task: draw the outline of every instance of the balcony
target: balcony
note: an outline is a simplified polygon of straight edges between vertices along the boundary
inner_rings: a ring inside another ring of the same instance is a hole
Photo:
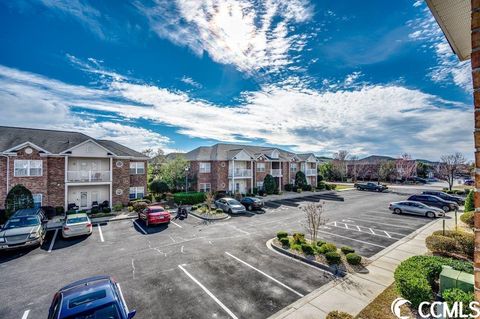
[[[247,169],[237,168],[239,169],[232,170],[230,169],[228,174],[229,178],[235,177],[236,178],[248,178],[252,177],[252,171],[251,169]]]
[[[110,182],[111,180],[111,176],[110,171],[67,171],[67,182],[76,183],[83,183],[104,182]]]
[[[317,169],[306,169],[305,171],[305,175],[308,176],[316,176],[317,174]]]
[[[271,175],[274,177],[282,177],[282,169],[271,169]]]

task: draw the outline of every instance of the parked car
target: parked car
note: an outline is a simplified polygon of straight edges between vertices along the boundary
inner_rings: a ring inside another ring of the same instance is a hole
[[[21,209],[14,213],[8,220],[0,231],[0,250],[6,250],[20,248],[24,247],[41,246],[44,240],[46,232],[46,227],[47,219],[44,212],[41,208],[31,208],[27,209]]]
[[[425,216],[431,218],[440,217],[444,217],[445,213],[442,209],[435,207],[428,206],[422,203],[408,200],[409,201],[403,201],[390,203],[389,208],[392,212],[396,214],[400,214],[404,213]]]
[[[240,201],[243,206],[249,211],[255,210],[259,210],[263,209],[264,205],[263,201],[260,199],[253,197],[245,197]]]
[[[436,196],[430,195],[425,195],[421,194],[419,195],[413,195],[408,198],[409,201],[415,201],[420,202],[428,206],[432,206],[435,207],[440,208],[446,212],[460,208],[458,204],[452,201],[447,201]]]
[[[420,184],[426,184],[427,182],[428,181],[424,178],[420,178],[422,177],[415,176],[414,178],[413,176],[411,180],[415,183]]]
[[[48,319],[79,318],[100,318],[123,319],[131,319],[137,314],[135,310],[129,311],[125,301],[119,284],[110,276],[96,276],[77,281],[62,288],[54,295],[53,300],[49,309]]]
[[[214,202],[216,206],[216,207],[221,209],[225,212],[231,214],[244,213],[245,211],[245,207],[238,201],[232,198],[222,198]]]
[[[169,224],[171,220],[171,217],[170,212],[166,211],[162,206],[156,205],[155,206],[151,206],[146,208],[142,211],[138,213],[138,219],[144,221],[146,226],[152,225],[163,224]]]
[[[92,233],[92,225],[91,221],[88,216],[84,213],[79,213],[77,214],[68,214],[65,219],[63,223],[62,232],[62,237],[67,238],[78,236],[89,235]]]
[[[375,191],[382,192],[388,189],[389,188],[385,185],[372,182],[368,182],[366,183],[355,183],[354,186],[356,189],[361,190]]]
[[[471,179],[467,179],[464,181],[464,185],[471,186],[473,186],[475,182],[475,181]]]
[[[459,205],[463,205],[465,203],[465,199],[459,196],[451,195],[441,191],[423,191],[423,194],[436,196],[444,200],[449,201],[455,202]]]

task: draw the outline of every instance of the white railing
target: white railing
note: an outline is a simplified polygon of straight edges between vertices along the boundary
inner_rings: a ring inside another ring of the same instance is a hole
[[[70,182],[110,182],[111,180],[111,172],[109,171],[67,171],[67,181]]]
[[[305,174],[307,176],[313,176],[317,175],[317,170],[315,169],[306,169]]]
[[[271,175],[274,177],[281,177],[282,175],[282,169],[271,169]]]
[[[229,172],[229,177],[252,177],[252,170],[250,169],[245,169],[239,168],[234,170],[230,169]]]

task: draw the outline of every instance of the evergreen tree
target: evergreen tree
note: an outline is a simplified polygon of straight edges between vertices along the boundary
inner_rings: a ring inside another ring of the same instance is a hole
[[[269,194],[273,194],[277,188],[277,186],[275,180],[272,175],[268,174],[267,174],[264,179],[263,187],[266,193]]]
[[[306,177],[305,175],[302,171],[298,171],[295,176],[295,186],[299,187],[297,188],[305,189],[308,184],[307,183]]]

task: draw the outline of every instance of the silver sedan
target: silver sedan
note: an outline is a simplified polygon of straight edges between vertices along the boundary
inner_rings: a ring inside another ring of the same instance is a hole
[[[90,235],[92,232],[92,225],[91,221],[88,216],[84,213],[77,214],[73,214],[67,215],[64,221],[62,229],[62,237],[66,238],[85,235]]]
[[[431,218],[440,217],[444,217],[445,213],[442,209],[434,207],[428,206],[422,203],[414,201],[402,201],[390,203],[389,208],[393,213],[398,214],[402,214],[402,213],[419,215],[424,216]]]
[[[225,212],[231,214],[241,213],[245,213],[246,211],[245,207],[238,201],[232,198],[221,198],[215,202],[216,207],[221,209]]]

